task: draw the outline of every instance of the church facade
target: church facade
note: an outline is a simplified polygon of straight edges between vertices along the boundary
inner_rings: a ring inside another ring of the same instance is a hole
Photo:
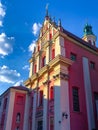
[[[63,28],[60,19],[57,26],[55,21],[51,20],[47,11],[43,25],[40,31],[40,34],[36,43],[36,47],[33,54],[29,61],[30,65],[30,71],[28,79],[24,82],[25,88],[19,87],[13,88],[17,97],[17,93],[21,95],[19,99],[14,98],[10,105],[14,104],[12,108],[7,110],[13,111],[12,116],[13,118],[8,121],[7,119],[3,122],[4,126],[8,123],[14,121],[14,123],[10,123],[10,130],[69,130],[98,130],[98,49],[96,46],[96,37],[94,34],[90,25],[86,24],[84,28],[84,34],[82,39],[69,32]],[[2,117],[3,109],[1,110],[0,121],[1,121],[0,125],[2,125]],[[1,103],[3,98],[6,99],[4,95],[6,95],[6,91],[5,93],[1,95]],[[8,127],[0,127],[0,130],[7,130]],[[23,105],[15,105],[15,102],[18,102]],[[2,108],[5,106],[2,102],[0,107]],[[9,93],[13,93],[10,90]],[[10,103],[11,97],[8,103]],[[11,118],[11,115],[8,117]],[[18,119],[18,124],[17,122]]]

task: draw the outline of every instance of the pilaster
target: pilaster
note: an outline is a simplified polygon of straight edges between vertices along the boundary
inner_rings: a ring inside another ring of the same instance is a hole
[[[88,62],[89,62],[87,58],[85,57],[83,57],[83,68],[84,82],[85,89],[86,101],[87,112],[88,124],[89,130],[95,129],[95,123],[94,112],[92,98],[91,82],[90,79],[89,64]]]
[[[33,109],[32,122],[32,130],[35,130],[36,126],[36,111],[37,99],[37,92],[35,90],[34,95],[33,99],[34,97],[33,102]]]
[[[33,62],[30,63],[30,69],[29,76],[30,78],[33,74]]]
[[[24,117],[23,130],[27,130],[29,127],[28,123],[29,117],[29,110],[30,106],[29,108],[30,104],[30,96],[31,95],[27,94],[26,95],[25,108]]]
[[[8,130],[9,129],[10,130],[12,126],[12,121],[14,108],[15,94],[16,93],[12,90],[11,90],[8,96],[8,104],[7,102],[8,106],[7,104],[6,114],[5,123],[7,125],[3,125],[5,126],[4,130]]]
[[[55,81],[54,82],[54,130],[58,130],[56,129],[63,130],[70,130],[70,117],[69,102],[69,86],[68,84],[69,74],[65,72],[67,71],[62,70],[64,71],[62,73],[60,69],[58,74],[57,72],[57,74],[53,76]]]
[[[1,121],[2,115],[4,103],[4,98],[1,99],[1,100],[0,113],[0,123]]]
[[[46,49],[46,64],[50,63],[49,62],[50,54],[49,49],[50,51],[50,48],[49,43]]]
[[[48,130],[48,126],[49,128],[48,123],[49,121],[48,108],[49,94],[49,88],[48,77],[46,76],[48,76],[46,73],[45,79],[43,83],[44,87],[44,96],[43,101],[44,99],[43,104],[43,130]]]
[[[37,71],[36,69],[37,73],[39,71],[40,63],[40,57],[38,53],[37,58]]]
[[[56,52],[55,50],[55,56],[59,55],[57,54],[64,56],[65,58],[65,51],[64,42],[64,38],[60,36],[59,35],[56,39],[55,48]]]

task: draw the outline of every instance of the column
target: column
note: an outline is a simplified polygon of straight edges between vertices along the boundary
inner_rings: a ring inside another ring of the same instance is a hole
[[[6,113],[5,122],[6,120],[5,124],[7,124],[3,126],[5,127],[4,130],[11,130],[12,124],[13,112],[14,108],[15,94],[14,90],[11,90],[8,96],[8,100],[6,112],[5,115]]]
[[[49,119],[48,114],[48,109],[47,111],[48,105],[48,82],[46,81],[44,85],[44,97],[43,101],[44,99],[43,104],[43,130],[47,130],[49,126],[46,125],[48,125],[47,122],[49,121],[48,117]]]
[[[25,108],[24,117],[23,130],[28,130],[29,128],[28,119],[29,121],[29,109],[30,107],[28,106],[32,105],[30,103],[30,98],[31,98],[29,94],[27,92],[26,95]]]
[[[30,69],[29,76],[30,78],[33,74],[33,62],[30,63]]]
[[[39,53],[36,58],[37,60],[37,73],[39,71],[40,65],[40,58]]]
[[[70,116],[69,101],[69,91],[68,78],[68,74],[67,74],[60,72],[58,72],[60,73],[55,76],[54,89],[54,130],[70,130]]]
[[[87,62],[89,62],[87,58],[85,57],[83,57],[83,67],[84,81],[85,90],[86,100],[87,113],[88,123],[89,130],[95,129],[95,122],[94,113],[92,99],[92,94],[91,85],[90,76],[89,67],[89,63]]]
[[[61,111],[60,101],[60,97],[61,95],[60,96],[61,91],[60,93],[61,89],[60,91],[60,80],[55,80],[54,87],[54,130],[61,130],[61,120],[62,122]]]
[[[55,48],[55,56],[59,55],[57,54],[64,56],[65,58],[65,49],[64,42],[64,38],[60,36],[59,35],[56,39]]]
[[[4,98],[2,98],[1,100],[0,98],[1,103],[0,110],[0,124],[1,122],[2,115],[4,103]]]
[[[48,44],[46,51],[46,64],[50,63],[49,62],[50,54],[49,50],[50,46]]]
[[[36,128],[36,109],[37,97],[37,92],[34,92],[33,107],[33,111],[32,115],[33,113],[32,118],[32,130],[35,130]]]

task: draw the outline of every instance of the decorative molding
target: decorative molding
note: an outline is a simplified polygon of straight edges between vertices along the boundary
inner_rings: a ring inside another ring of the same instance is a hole
[[[43,82],[44,87],[45,86],[47,85],[52,81],[49,80],[47,80]]]
[[[33,92],[36,93],[39,89],[39,87],[37,87],[33,89]]]
[[[61,79],[68,80],[69,79],[69,75],[61,72],[60,73],[53,76],[54,80]]]
[[[51,70],[51,68],[53,68],[59,64],[61,64],[61,65],[63,64],[66,65],[67,67],[69,66],[72,65],[73,61],[71,61],[70,59],[63,57],[64,56],[58,55],[54,59],[50,61],[47,66],[47,64],[38,71],[38,73],[33,74],[31,77],[32,77],[26,80],[24,83],[27,87],[31,82],[34,82],[36,79],[40,78],[42,75],[44,75],[45,73],[49,72],[49,70]],[[55,76],[54,76],[55,77]],[[57,76],[56,76],[57,77]],[[65,77],[66,77],[66,76]],[[66,79],[67,79],[67,78]]]
[[[36,61],[35,60],[34,56],[30,58],[29,63]]]
[[[36,52],[35,57],[35,58],[41,55],[42,55],[42,50],[40,50]]]

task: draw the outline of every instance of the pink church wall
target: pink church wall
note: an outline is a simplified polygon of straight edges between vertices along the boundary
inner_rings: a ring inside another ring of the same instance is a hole
[[[87,57],[89,60],[89,64],[91,60],[92,61],[95,62],[96,66],[95,70],[91,70],[89,67],[90,73],[91,83],[92,89],[91,87],[92,91],[93,99],[92,99],[94,104],[94,92],[97,92],[98,94],[98,72],[97,68],[98,64],[97,56],[96,55],[92,55],[92,53],[86,50],[81,47],[77,46],[76,44],[72,43],[69,41],[65,39],[66,56],[68,58],[70,58],[70,53],[76,54],[76,61],[74,61],[72,66],[69,69],[70,77],[69,82],[69,86],[70,104],[71,120],[71,130],[86,130],[88,129],[87,112],[86,105],[85,94],[84,83],[83,72],[83,68],[82,57]],[[80,112],[74,112],[73,109],[72,87],[74,87],[74,86],[79,88],[79,98],[80,108]],[[98,126],[97,127],[98,129]]]
[[[15,95],[14,107],[12,121],[12,130],[16,129],[19,125],[19,129],[23,130],[24,114],[25,106],[26,94],[18,93],[18,91]],[[16,119],[17,113],[20,113],[21,117],[20,115],[20,122],[17,122]]]

